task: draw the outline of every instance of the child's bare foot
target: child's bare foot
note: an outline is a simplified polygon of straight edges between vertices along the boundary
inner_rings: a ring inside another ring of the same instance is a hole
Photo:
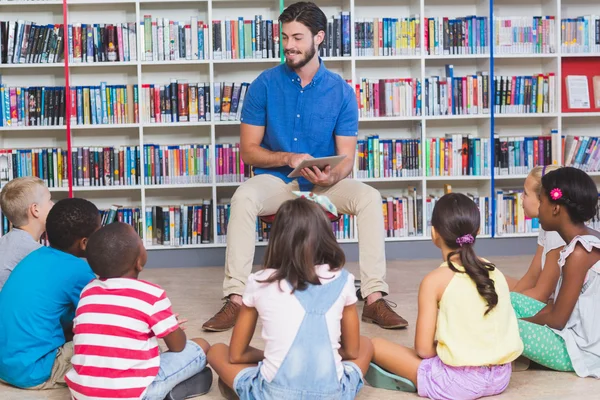
[[[226,385],[223,380],[220,377],[218,381],[218,385],[221,395],[227,400],[239,400],[239,398],[233,389]]]
[[[519,356],[516,360],[512,362],[512,371],[515,372],[520,372],[528,370],[530,366],[531,361],[527,358],[523,356]]]

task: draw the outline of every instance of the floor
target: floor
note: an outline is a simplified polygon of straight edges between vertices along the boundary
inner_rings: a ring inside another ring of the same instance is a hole
[[[207,268],[173,269],[150,269],[142,272],[142,278],[158,284],[165,288],[174,306],[174,310],[190,320],[186,330],[188,337],[203,337],[211,343],[229,342],[230,332],[220,333],[204,333],[201,329],[202,323],[213,315],[221,306],[222,267],[209,267]],[[424,275],[439,264],[439,259],[426,261],[394,261],[389,263],[387,280],[391,288],[389,299],[398,304],[397,311],[412,324],[407,330],[387,331],[370,324],[363,323],[361,327],[362,334],[372,337],[378,336],[387,338],[405,345],[413,345],[417,308],[416,304],[418,285]],[[581,379],[570,373],[561,373],[538,370],[514,373],[509,388],[497,399],[598,399],[598,394],[593,394],[599,387],[597,381],[591,378]],[[0,399],[5,400],[65,400],[69,399],[68,389],[40,392],[31,392],[19,390],[0,384]],[[520,277],[531,261],[527,256],[494,258],[493,262],[507,275]],[[366,384],[357,399],[417,399],[416,395],[373,389]],[[221,399],[215,379],[213,387],[204,399]],[[257,327],[257,337],[252,341],[253,345],[261,346],[260,327]],[[357,264],[349,264],[348,269],[356,275],[358,271]]]

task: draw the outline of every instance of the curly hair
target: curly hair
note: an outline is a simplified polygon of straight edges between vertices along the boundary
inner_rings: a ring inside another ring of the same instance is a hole
[[[67,198],[59,201],[55,204],[49,213],[46,222],[46,230],[49,242],[52,247],[66,252],[78,239],[87,238],[100,227],[99,211],[95,205],[87,200],[79,198]]]
[[[116,278],[125,275],[133,266],[140,253],[140,238],[130,225],[119,222],[114,222],[93,233],[89,239],[86,249],[86,257],[90,266],[95,274],[96,274],[102,279]]]

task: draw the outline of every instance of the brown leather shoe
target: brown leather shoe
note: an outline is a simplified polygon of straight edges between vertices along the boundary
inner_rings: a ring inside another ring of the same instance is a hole
[[[405,328],[408,326],[408,322],[391,309],[396,307],[396,304],[383,298],[381,298],[368,306],[365,302],[362,315],[362,321],[376,324],[385,329],[392,329]]]
[[[224,304],[220,311],[218,312],[201,327],[206,331],[219,332],[225,331],[231,329],[235,325],[241,306],[234,302],[229,299],[227,299]]]

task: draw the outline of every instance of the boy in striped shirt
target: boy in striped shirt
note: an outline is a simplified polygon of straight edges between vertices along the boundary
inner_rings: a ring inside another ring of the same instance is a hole
[[[130,225],[120,223],[114,223],[104,227],[90,237],[86,251],[87,258],[91,268],[99,277],[87,285],[82,291],[74,322],[74,354],[71,369],[65,379],[74,398],[78,400],[109,399],[180,400],[208,392],[212,383],[212,372],[206,365],[206,354],[210,346],[204,339],[188,340],[171,308],[171,304],[164,290],[158,286],[138,279],[138,275],[142,271],[147,260],[147,254],[140,238]],[[169,352],[159,353],[158,338],[164,339]]]

